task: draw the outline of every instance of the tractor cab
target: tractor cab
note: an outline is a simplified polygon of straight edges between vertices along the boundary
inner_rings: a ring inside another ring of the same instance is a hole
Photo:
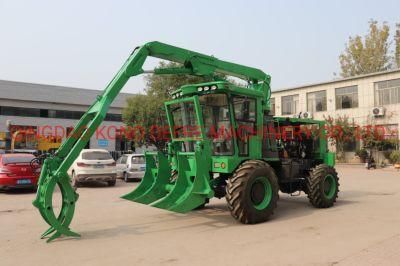
[[[174,99],[165,103],[168,121],[173,144],[173,148],[180,152],[191,152],[195,151],[196,143],[201,143],[201,146],[207,146],[206,150],[209,152],[209,158],[212,162],[210,165],[210,172],[223,173],[230,173],[237,165],[237,161],[246,158],[255,158],[260,156],[260,150],[253,137],[258,135],[262,138],[262,126],[263,112],[258,110],[262,105],[263,93],[256,90],[251,90],[234,85],[228,82],[214,82],[190,85],[184,86],[172,93]]]

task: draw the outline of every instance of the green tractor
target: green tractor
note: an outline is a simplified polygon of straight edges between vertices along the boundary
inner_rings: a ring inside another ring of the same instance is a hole
[[[42,234],[42,238],[49,236],[48,242],[60,236],[80,236],[69,228],[73,216],[78,195],[71,185],[67,171],[105,117],[108,108],[130,77],[149,72],[141,69],[148,56],[179,63],[181,67],[167,68],[158,68],[151,72],[158,75],[179,74],[202,76],[212,78],[213,82],[185,85],[173,92],[171,101],[164,103],[171,136],[165,152],[146,152],[146,172],[142,181],[134,191],[123,196],[124,199],[176,212],[184,213],[204,206],[213,197],[226,198],[232,216],[241,223],[248,224],[260,223],[269,219],[277,205],[279,191],[290,194],[304,191],[307,195],[312,205],[318,208],[332,207],[338,195],[338,176],[334,168],[334,153],[328,152],[324,122],[310,119],[279,117],[272,117],[270,105],[270,76],[257,69],[220,60],[214,57],[157,42],[150,42],[135,49],[118,73],[81,119],[68,139],[66,139],[56,153],[44,160],[38,186],[37,196],[33,203],[50,226],[48,230]],[[57,184],[60,188],[63,198],[61,212],[56,216],[53,209],[52,196]],[[221,79],[221,75],[238,78],[247,83],[243,86]]]

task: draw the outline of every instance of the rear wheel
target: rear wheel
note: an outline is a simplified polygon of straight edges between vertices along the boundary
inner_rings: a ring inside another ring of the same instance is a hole
[[[234,173],[232,177],[228,179],[226,190],[226,199],[232,216],[237,220],[245,224],[253,224],[266,221],[272,215],[274,210],[277,206],[279,188],[277,178],[273,168],[263,161],[259,160],[250,160],[243,163]]]
[[[311,170],[310,174],[307,180],[307,185],[308,197],[312,205],[318,208],[327,208],[333,206],[335,201],[338,196],[339,188],[339,179],[336,171],[334,168],[324,164],[320,164]]]

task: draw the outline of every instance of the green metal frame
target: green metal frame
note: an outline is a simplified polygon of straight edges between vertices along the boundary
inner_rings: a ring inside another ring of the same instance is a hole
[[[62,144],[53,157],[48,157],[43,165],[39,180],[37,193],[33,205],[38,208],[45,221],[49,224],[50,228],[42,234],[42,238],[49,236],[48,242],[63,235],[70,236],[80,236],[69,229],[78,195],[71,186],[67,171],[78,156],[105,117],[110,105],[130,78],[145,73],[142,67],[148,57],[154,57],[179,63],[183,66],[178,68],[155,69],[154,74],[187,74],[201,76],[214,76],[218,74],[224,74],[248,81],[250,88],[263,94],[266,103],[265,108],[269,110],[270,86],[270,76],[258,69],[253,68],[220,60],[214,57],[158,42],[150,42],[135,49],[105,89],[76,125],[70,136]],[[51,199],[56,184],[62,190],[63,202],[62,209],[58,218],[54,213]],[[193,157],[206,156],[200,152]]]
[[[170,104],[193,101],[201,135],[197,138],[173,138],[168,145],[168,155],[159,152],[153,153],[146,153],[146,171],[143,180],[136,190],[123,196],[124,199],[178,212],[187,212],[203,204],[210,198],[214,196],[214,192],[211,186],[212,173],[231,173],[245,160],[262,158],[261,148],[262,131],[249,139],[249,155],[239,157],[236,138],[234,138],[235,150],[233,155],[227,156],[211,156],[211,141],[205,138],[205,132],[201,108],[199,101],[199,95],[216,92],[210,90],[209,86],[222,93],[249,97],[256,99],[257,115],[257,128],[261,128],[263,124],[263,114],[270,111],[270,76],[258,69],[220,60],[214,57],[187,50],[158,42],[151,42],[136,48],[102,93],[79,121],[70,135],[62,144],[55,154],[45,160],[39,180],[37,194],[33,204],[40,212],[45,221],[49,224],[50,228],[42,234],[42,238],[49,237],[47,241],[51,241],[63,235],[76,237],[80,235],[70,230],[70,225],[73,217],[78,194],[73,190],[67,171],[71,166],[105,117],[110,105],[126,83],[132,77],[145,73],[142,67],[148,57],[153,57],[180,63],[182,67],[155,69],[153,74],[184,74],[213,77],[216,81],[207,83],[187,85],[180,88],[173,93],[176,99],[165,103],[171,133],[173,137],[173,119],[168,108]],[[55,215],[52,204],[52,196],[56,185],[60,187],[62,194],[62,207],[59,216]],[[320,159],[330,165],[334,165],[334,158],[326,149],[326,143],[321,137]],[[225,81],[221,81],[217,74],[222,74],[239,78],[247,82],[247,87],[240,87]],[[191,141],[194,145],[194,150],[189,152],[181,150],[183,141]],[[323,126],[321,121],[291,119],[292,123],[316,123]],[[236,130],[237,125],[234,118],[233,105],[229,105],[230,117]],[[279,161],[279,158],[263,158],[267,161]],[[199,86],[208,88],[199,92]],[[274,118],[278,122],[287,118]]]

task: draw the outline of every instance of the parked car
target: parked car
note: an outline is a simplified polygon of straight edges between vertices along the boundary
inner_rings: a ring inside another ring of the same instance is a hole
[[[35,156],[37,156],[39,153],[39,151],[34,149],[15,149],[10,151],[13,153],[16,153],[31,154]]]
[[[116,183],[116,163],[110,154],[107,150],[99,149],[83,149],[80,154],[68,171],[68,173],[71,177],[73,187],[79,187],[83,183],[93,181],[98,181],[107,182],[109,186],[114,186]]]
[[[145,158],[144,154],[125,154],[120,157],[117,161],[117,177],[122,178],[123,178],[125,182],[127,182],[131,179],[142,179],[144,176],[145,171],[146,167]]]
[[[29,188],[36,189],[39,175],[40,173],[40,168],[31,168],[30,162],[36,157],[32,154],[14,153],[9,153],[7,154],[0,154],[0,189],[23,188]]]

